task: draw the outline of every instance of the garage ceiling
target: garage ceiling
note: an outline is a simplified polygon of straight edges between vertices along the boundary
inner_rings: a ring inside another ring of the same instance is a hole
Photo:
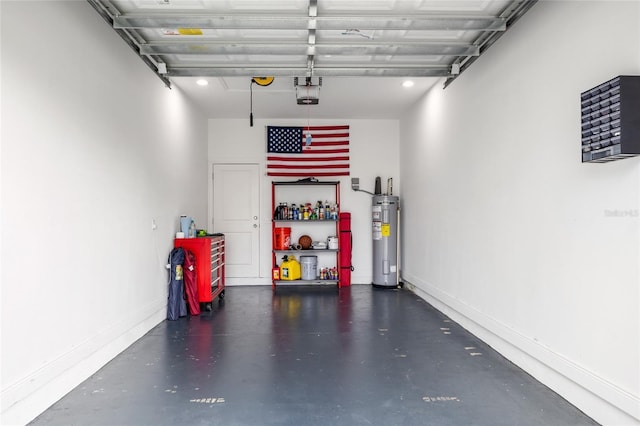
[[[246,91],[253,76],[275,76],[277,80],[287,80],[288,91],[294,91],[293,80],[297,76],[299,84],[319,85],[322,77],[323,100],[325,86],[332,81],[376,78],[376,85],[408,77],[416,79],[425,78],[431,83],[442,78],[447,86],[464,71],[516,21],[532,7],[536,0],[507,1],[452,0],[124,0],[87,0],[155,73],[169,86],[176,81],[180,87],[187,85],[185,78],[218,78],[218,82],[227,88],[242,80]]]

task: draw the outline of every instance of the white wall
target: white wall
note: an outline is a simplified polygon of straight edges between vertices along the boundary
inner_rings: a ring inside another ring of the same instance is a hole
[[[2,22],[2,144],[1,148],[2,256],[1,344],[2,424],[21,424],[30,420],[166,317],[167,273],[164,267],[180,213],[187,213],[204,222],[207,208],[206,119],[176,90],[168,90],[93,10],[88,3],[75,1],[13,2],[4,1],[0,2]],[[152,220],[156,221],[157,229],[152,231]]]
[[[580,92],[621,74],[640,74],[640,2],[589,1],[547,1],[539,3],[482,57],[447,89],[438,84],[401,123],[401,155],[405,228],[404,241],[404,279],[414,285],[417,292],[601,423],[619,425],[640,423],[640,158],[631,158],[607,164],[580,164]]]
[[[260,279],[256,281],[252,280],[228,278],[227,283],[231,285],[254,284],[271,284],[271,181],[276,180],[287,180],[283,178],[274,178],[266,176],[265,160],[266,154],[266,125],[306,126],[307,120],[258,119],[254,121],[254,127],[250,127],[248,119],[209,119],[209,163],[252,163],[259,164],[263,172],[261,187]],[[333,120],[312,120],[310,125],[350,124],[350,165],[351,177],[360,177],[360,188],[373,192],[375,177],[380,175],[384,183],[387,178],[393,178],[394,195],[401,195],[401,188],[399,176],[399,124],[397,120],[352,120],[347,117]],[[371,239],[371,197],[365,193],[352,191],[350,177],[341,177],[341,211],[351,212],[353,241],[353,260],[352,284],[367,284],[372,282]],[[212,224],[213,198],[212,182],[210,178],[209,183],[209,224]],[[320,180],[339,180],[334,177]]]

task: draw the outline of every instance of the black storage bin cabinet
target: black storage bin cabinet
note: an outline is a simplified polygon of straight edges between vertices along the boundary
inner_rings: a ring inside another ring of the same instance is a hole
[[[640,155],[640,76],[618,76],[581,94],[582,162],[607,162],[624,158]]]

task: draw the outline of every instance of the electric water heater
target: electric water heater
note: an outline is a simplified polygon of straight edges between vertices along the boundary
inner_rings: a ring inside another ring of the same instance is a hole
[[[399,284],[398,271],[398,221],[399,197],[386,195],[374,195],[372,199],[372,227],[373,249],[373,280],[372,284],[377,287],[391,287],[396,288]]]

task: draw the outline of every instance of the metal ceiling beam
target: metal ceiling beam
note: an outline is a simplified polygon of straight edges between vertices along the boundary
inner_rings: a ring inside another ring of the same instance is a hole
[[[264,55],[266,51],[271,55],[304,55],[309,53],[309,44],[303,43],[296,43],[279,44],[275,41],[271,42],[247,43],[230,41],[223,43],[218,42],[194,41],[182,42],[176,41],[174,42],[151,42],[140,46],[140,53],[148,55],[170,55],[174,54],[187,55]],[[372,43],[319,43],[312,46],[316,56],[321,55],[339,55],[343,56],[362,55],[368,55],[427,56],[431,55],[444,56],[478,56],[480,47],[463,43],[453,44],[418,43],[403,45],[388,43],[370,42]]]
[[[312,77],[314,73],[315,60],[316,54],[316,45],[317,39],[316,35],[317,29],[317,13],[318,11],[317,0],[309,0],[308,13],[308,18],[307,26],[308,30],[307,45],[307,70],[305,74],[306,77]]]
[[[307,66],[294,67],[272,66],[257,66],[253,64],[237,64],[228,66],[194,66],[190,67],[184,66],[169,67],[167,75],[171,77],[210,77],[233,76],[248,76],[265,75],[281,77],[292,77],[305,75],[308,70]],[[333,67],[321,67],[315,66],[313,70],[316,77],[377,77],[381,76],[398,77],[451,77],[450,66],[431,66],[427,67],[405,66],[383,67],[359,67],[355,66]]]
[[[132,13],[113,17],[113,26],[117,29],[195,28],[202,29],[261,29],[284,30],[309,30],[309,17],[301,15],[294,16],[280,15],[246,15],[242,14],[226,15],[203,13],[188,13],[172,12],[170,13],[150,13],[146,14]],[[359,15],[321,16],[314,17],[317,30],[342,30],[350,28],[356,28],[360,30],[401,30],[478,31],[503,31],[507,28],[505,19],[493,17],[425,14],[397,15],[367,15],[363,17],[361,12]]]

